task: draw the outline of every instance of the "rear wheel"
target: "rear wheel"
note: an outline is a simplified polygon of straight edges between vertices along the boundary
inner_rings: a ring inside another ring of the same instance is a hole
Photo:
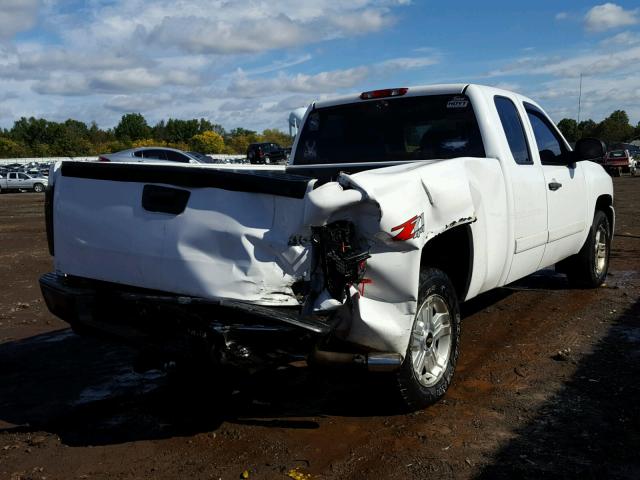
[[[565,271],[571,284],[578,287],[587,288],[594,288],[600,286],[605,280],[608,272],[610,251],[611,233],[610,225],[606,215],[603,211],[599,210],[595,212],[592,225],[590,229],[585,243],[579,253],[561,262],[561,270]]]
[[[421,409],[437,401],[443,397],[452,380],[459,352],[460,326],[460,314],[458,301],[454,288],[446,274],[442,271],[434,268],[427,268],[420,273],[418,308],[413,325],[410,340],[402,367],[396,374],[400,394],[406,406],[411,410]]]

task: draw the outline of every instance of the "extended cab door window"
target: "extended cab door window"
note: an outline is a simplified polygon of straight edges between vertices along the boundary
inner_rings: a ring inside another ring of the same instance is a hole
[[[525,104],[526,111],[533,130],[537,145],[541,162],[544,165],[552,165],[567,164],[568,151],[557,133],[544,114],[538,110],[535,106],[529,104]]]
[[[496,96],[494,100],[496,108],[510,148],[511,152],[516,163],[522,165],[529,165],[533,164],[523,125],[519,114],[514,103],[508,97]]]

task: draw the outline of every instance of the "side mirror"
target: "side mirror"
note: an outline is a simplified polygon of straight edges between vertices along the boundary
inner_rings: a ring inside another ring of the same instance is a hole
[[[576,142],[574,150],[574,161],[583,161],[587,160],[596,161],[600,160],[606,155],[606,145],[601,140],[594,138],[582,138]]]

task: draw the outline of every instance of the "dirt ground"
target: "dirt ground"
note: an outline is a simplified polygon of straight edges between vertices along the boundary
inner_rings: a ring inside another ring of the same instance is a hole
[[[43,227],[43,196],[35,194],[0,195],[0,479],[82,479],[187,478],[239,479],[245,474],[256,479],[312,478],[317,479],[533,478],[640,479],[640,191],[640,178],[615,178],[617,222],[610,273],[606,285],[596,290],[570,290],[563,276],[547,270],[465,304],[461,356],[453,385],[442,402],[418,413],[402,414],[385,392],[379,378],[338,371],[317,372],[296,365],[258,376],[229,398],[199,389],[178,390],[159,372],[136,374],[131,369],[133,353],[126,348],[76,336],[45,308],[37,283],[38,276],[52,269]]]

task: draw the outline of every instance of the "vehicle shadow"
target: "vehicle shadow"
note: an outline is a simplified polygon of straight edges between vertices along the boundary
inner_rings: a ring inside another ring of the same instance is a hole
[[[204,378],[199,382],[172,382],[164,372],[152,371],[141,374],[131,370],[136,354],[127,348],[90,338],[79,337],[67,329],[0,345],[0,432],[30,432],[45,431],[57,434],[66,445],[77,446],[115,444],[139,440],[159,439],[215,431],[224,422],[282,428],[318,429],[317,418],[328,415],[343,416],[395,415],[401,413],[399,402],[385,394],[389,389],[380,385],[381,377],[364,375],[359,371],[340,369],[319,370],[290,366],[254,374],[238,380],[231,389],[217,377]]]
[[[0,345],[0,427],[0,431],[46,431],[55,433],[68,445],[102,445],[149,439],[158,439],[214,431],[224,422],[282,428],[307,429],[319,428],[318,419],[327,416],[391,416],[404,414],[400,403],[386,383],[393,379],[348,368],[323,369],[289,366],[254,374],[240,380],[230,389],[218,378],[205,378],[187,385],[170,382],[166,374],[156,371],[139,374],[131,369],[136,355],[131,349],[95,339],[80,337],[66,329]],[[463,305],[463,317],[469,316],[501,301],[513,293],[513,289],[503,288],[484,294]],[[524,288],[566,288],[566,282],[555,275],[544,274],[530,277],[519,284]]]
[[[618,478],[625,479],[640,478],[640,459],[637,453],[640,448],[640,347],[640,301],[638,301],[619,316],[604,338],[597,344],[592,353],[578,361],[576,372],[563,384],[562,388],[542,405],[524,427],[515,432],[516,436],[495,455],[491,463],[478,475],[477,479],[550,478],[580,478],[585,479]]]

